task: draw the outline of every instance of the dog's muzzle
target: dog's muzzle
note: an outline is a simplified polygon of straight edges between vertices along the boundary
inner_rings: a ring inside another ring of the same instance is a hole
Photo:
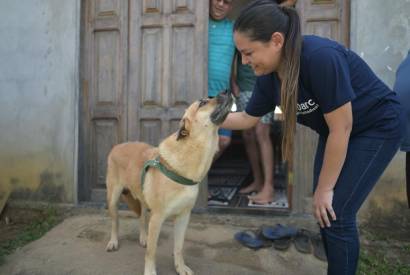
[[[211,115],[211,120],[214,124],[219,125],[223,123],[230,111],[233,103],[234,101],[232,94],[226,91],[219,93],[216,98],[217,102],[217,106],[213,113]]]

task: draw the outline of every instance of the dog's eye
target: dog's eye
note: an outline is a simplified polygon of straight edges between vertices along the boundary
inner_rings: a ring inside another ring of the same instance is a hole
[[[200,108],[208,103],[208,99],[201,99],[199,102],[199,108]]]

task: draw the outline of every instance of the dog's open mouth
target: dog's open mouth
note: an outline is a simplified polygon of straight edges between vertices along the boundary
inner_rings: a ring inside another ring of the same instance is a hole
[[[225,92],[220,93],[216,98],[217,102],[217,106],[213,113],[212,113],[210,117],[212,122],[217,125],[219,125],[223,123],[230,111],[233,103],[233,96],[229,93],[225,91]]]

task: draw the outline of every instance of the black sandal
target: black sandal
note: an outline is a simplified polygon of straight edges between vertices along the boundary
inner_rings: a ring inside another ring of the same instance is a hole
[[[284,238],[277,239],[273,241],[273,246],[275,249],[283,251],[288,249],[290,246],[292,239],[292,237],[282,237]]]
[[[313,248],[313,255],[320,260],[325,261],[327,261],[326,251],[325,250],[323,241],[320,233],[316,234],[311,236],[311,241]]]
[[[312,251],[311,243],[310,240],[310,236],[313,234],[307,230],[303,229],[302,229],[298,231],[294,239],[295,248],[300,252],[303,253],[311,253]]]

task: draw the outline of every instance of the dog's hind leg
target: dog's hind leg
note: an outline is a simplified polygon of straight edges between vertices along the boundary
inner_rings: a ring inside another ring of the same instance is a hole
[[[190,217],[190,211],[186,211],[175,218],[174,232],[174,261],[176,270],[179,275],[192,275],[193,271],[187,266],[185,264],[183,257],[183,247],[186,230],[187,229]]]
[[[114,251],[118,249],[118,227],[119,223],[118,218],[118,209],[117,207],[118,201],[123,189],[122,186],[118,185],[110,186],[109,187],[111,188],[111,192],[107,192],[108,207],[110,215],[112,220],[111,237],[106,247],[106,251],[110,251],[108,252]]]
[[[140,228],[139,237],[140,244],[142,247],[146,247],[147,243],[147,228],[146,230],[147,224],[147,209],[143,204],[141,207],[141,215],[139,221]]]
[[[141,213],[141,204],[139,200],[135,199],[134,198],[128,189],[124,189],[122,193],[121,198],[125,201],[128,206],[129,209],[136,213],[137,217],[140,217]]]
[[[155,260],[157,244],[162,224],[164,220],[162,213],[160,214],[156,213],[152,213],[152,216],[150,217],[148,231],[147,247],[146,251],[145,260],[145,264],[144,275],[156,275],[156,267]]]

